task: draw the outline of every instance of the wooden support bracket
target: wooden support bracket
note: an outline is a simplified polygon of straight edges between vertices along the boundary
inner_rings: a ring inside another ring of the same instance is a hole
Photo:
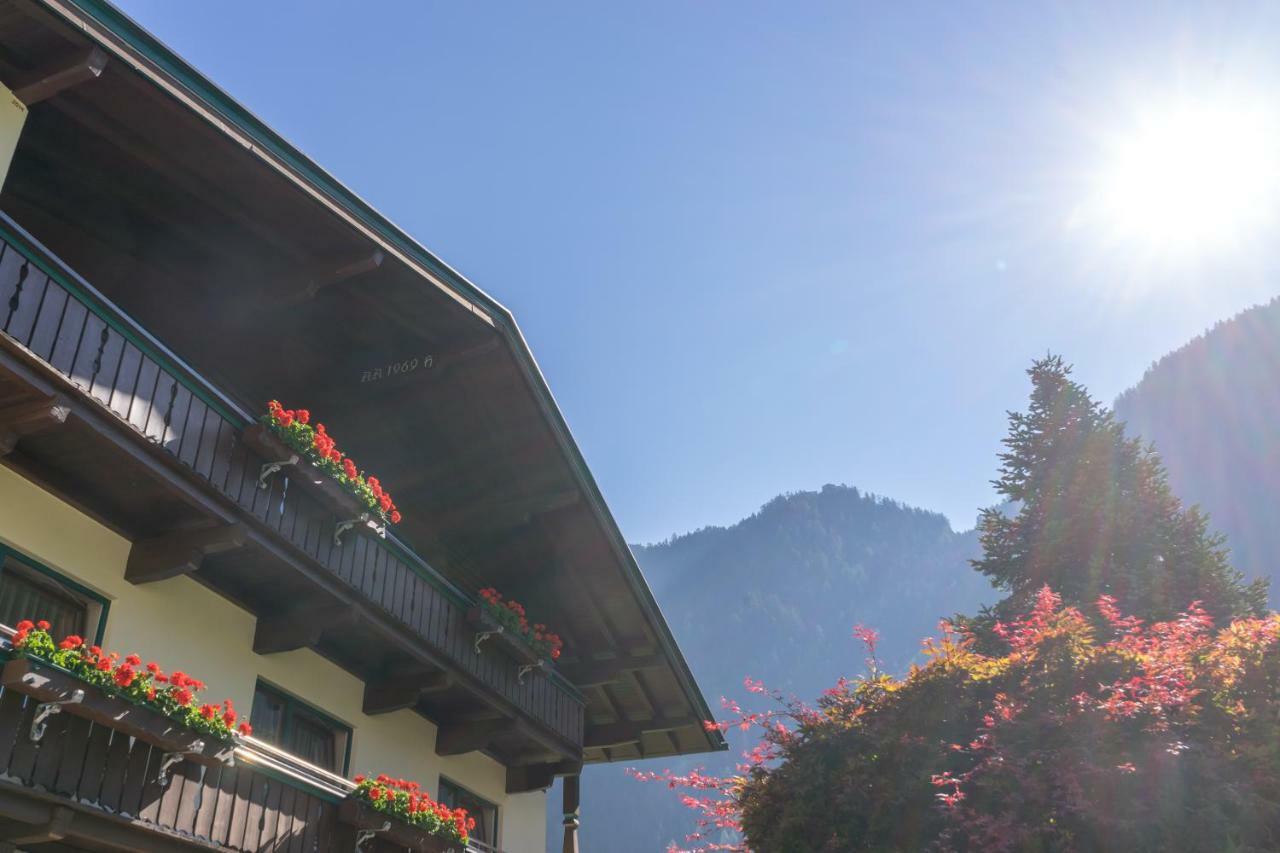
[[[95,46],[80,53],[68,61],[36,71],[13,87],[13,95],[24,104],[30,106],[47,99],[75,85],[95,79],[101,75],[108,61],[107,53]]]
[[[356,614],[349,606],[337,603],[303,607],[279,616],[258,616],[252,648],[255,653],[264,655],[315,647],[325,631],[349,626],[355,619]]]
[[[516,794],[547,789],[557,777],[577,775],[582,771],[582,761],[563,761],[508,767],[506,771],[506,794]]]
[[[16,847],[26,845],[62,841],[68,834],[76,813],[72,809],[62,806],[55,806],[50,810],[48,820],[43,824],[12,827],[0,832],[0,841]]]
[[[247,529],[239,523],[179,532],[167,536],[133,542],[126,566],[125,579],[134,584],[148,583],[198,571],[206,556],[243,548],[247,540]]]
[[[452,676],[444,672],[432,672],[379,682],[367,683],[364,689],[363,712],[367,715],[377,715],[414,707],[424,694],[447,689],[455,684]]]
[[[16,404],[0,409],[0,457],[11,453],[20,439],[25,436],[37,434],[58,428],[64,424],[71,410],[70,402],[60,394],[30,402]]]
[[[474,721],[441,726],[437,732],[436,753],[442,756],[450,756],[488,749],[498,737],[520,730],[520,725],[518,720],[507,718]]]

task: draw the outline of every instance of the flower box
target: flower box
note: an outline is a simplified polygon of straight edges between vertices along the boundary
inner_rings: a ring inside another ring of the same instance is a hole
[[[478,591],[480,602],[468,613],[468,621],[477,628],[475,652],[479,653],[481,644],[490,637],[496,636],[509,655],[521,663],[520,683],[529,671],[545,669],[561,657],[563,645],[561,638],[544,624],[531,622],[523,605],[513,599],[507,599],[492,586]]]
[[[287,474],[292,482],[299,484],[328,507],[342,519],[353,519],[367,513],[367,508],[353,495],[332,478],[288,446],[277,436],[262,424],[254,424],[245,429],[243,436],[244,443],[259,454],[269,463],[288,463],[292,459],[298,460],[288,466]],[[371,518],[368,523],[369,527],[376,530],[376,524]]]
[[[341,823],[361,831],[375,832],[377,837],[398,846],[422,853],[462,853],[464,846],[455,841],[432,834],[422,828],[412,825],[393,816],[377,810],[355,795],[345,798],[339,807],[338,818]]]
[[[495,617],[482,607],[476,606],[467,611],[467,621],[476,632],[476,652],[480,652],[482,643],[490,642],[520,664],[539,668],[546,663],[535,649],[527,643],[517,634],[506,629]]]
[[[16,657],[7,661],[0,673],[0,683],[4,687],[27,695],[42,703],[67,703],[78,689],[84,692],[83,699],[78,702],[59,705],[62,712],[81,717],[133,737],[169,753],[180,754],[196,763],[212,766],[232,763],[234,752],[234,742],[216,740],[195,731],[155,710],[136,703],[127,698],[110,694],[53,665],[26,657]]]
[[[383,487],[379,479],[362,471],[352,458],[340,450],[322,422],[312,425],[310,412],[305,409],[286,409],[275,399],[267,404],[267,411],[245,435],[244,440],[270,460],[262,469],[258,485],[265,487],[267,478],[288,465],[302,475],[293,477],[341,514],[343,520],[335,534],[335,544],[340,544],[341,532],[358,522],[367,524],[381,535],[386,525],[400,523],[402,517],[391,496]]]

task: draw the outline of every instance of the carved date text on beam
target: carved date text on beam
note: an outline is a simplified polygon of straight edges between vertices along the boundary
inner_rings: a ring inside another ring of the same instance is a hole
[[[430,370],[435,364],[435,357],[429,353],[398,361],[392,361],[385,364],[361,370],[360,384],[364,385],[397,376],[409,374],[419,370]]]

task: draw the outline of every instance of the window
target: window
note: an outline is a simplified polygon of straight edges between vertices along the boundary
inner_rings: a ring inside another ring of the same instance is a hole
[[[11,627],[23,619],[46,620],[51,623],[51,632],[56,641],[69,634],[76,634],[96,643],[101,643],[108,603],[105,598],[39,564],[0,545],[0,622]]]
[[[348,767],[352,729],[280,690],[258,681],[250,717],[254,737],[276,746],[307,762],[332,772],[346,775]]]
[[[468,814],[476,820],[475,830],[471,834],[472,839],[495,848],[498,843],[498,810],[497,806],[483,799],[442,776],[439,782],[438,801],[451,808],[461,807],[467,810]]]

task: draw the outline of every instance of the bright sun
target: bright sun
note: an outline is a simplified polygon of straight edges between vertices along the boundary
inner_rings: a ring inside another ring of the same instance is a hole
[[[1271,111],[1255,106],[1187,100],[1142,114],[1128,129],[1114,136],[1098,187],[1100,214],[1115,238],[1144,243],[1152,251],[1177,254],[1223,248],[1239,244],[1257,235],[1274,219],[1280,195],[1280,133]]]

